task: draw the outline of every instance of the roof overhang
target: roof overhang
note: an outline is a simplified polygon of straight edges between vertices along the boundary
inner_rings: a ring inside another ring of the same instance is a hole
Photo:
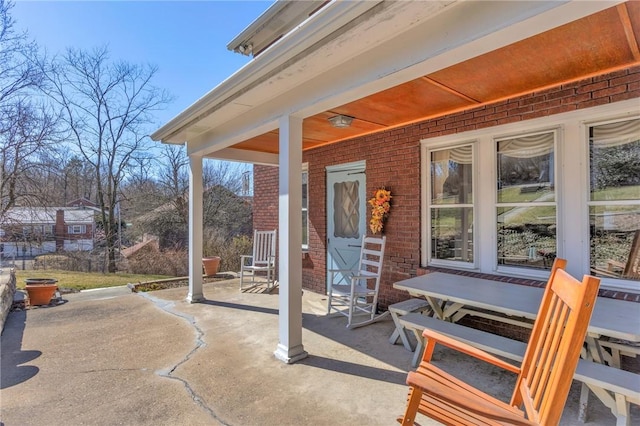
[[[477,106],[497,100],[639,63],[640,7],[639,3],[566,1],[478,2],[451,1],[415,2],[367,2],[335,1],[329,3],[152,135],[153,139],[168,143],[187,143],[187,153],[244,161],[272,163],[277,159],[278,119],[286,114],[304,118],[303,133],[304,149],[338,141]],[[334,129],[326,119],[335,113],[357,117],[350,129]]]

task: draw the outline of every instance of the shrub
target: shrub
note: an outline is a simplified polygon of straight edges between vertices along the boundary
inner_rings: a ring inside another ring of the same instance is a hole
[[[77,252],[64,252],[57,254],[40,255],[35,258],[34,263],[34,269],[39,270],[48,270],[52,269],[79,272],[105,272],[105,261],[104,254],[79,251]]]
[[[243,255],[248,255],[252,253],[252,248],[253,244],[252,240],[253,239],[243,235],[238,237],[233,238],[230,245],[226,246],[226,252],[222,258],[221,271],[231,271],[236,272],[240,271],[240,257]]]
[[[126,270],[131,273],[142,274],[152,274],[174,276],[188,276],[188,250],[176,248],[159,251],[151,250],[147,251],[143,250],[129,257],[126,262]],[[221,257],[220,272],[238,272],[240,268],[240,256],[252,253],[252,239],[246,236],[233,237],[230,242],[211,231],[205,234],[203,257],[217,256]]]
[[[167,249],[162,251],[152,250],[141,250],[128,258],[126,264],[126,268],[129,273],[142,274],[148,274],[174,276],[188,276],[188,261],[187,250],[183,249]]]

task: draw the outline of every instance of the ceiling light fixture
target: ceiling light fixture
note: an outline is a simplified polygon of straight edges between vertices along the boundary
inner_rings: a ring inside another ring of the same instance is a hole
[[[340,114],[329,118],[328,119],[332,126],[338,128],[345,128],[350,127],[351,124],[354,118],[354,117],[349,116]]]

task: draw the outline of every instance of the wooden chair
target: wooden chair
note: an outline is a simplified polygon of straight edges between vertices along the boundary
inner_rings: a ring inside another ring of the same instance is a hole
[[[606,269],[596,268],[592,268],[591,272],[599,276],[618,278],[640,280],[640,230],[636,230],[634,236],[626,263],[624,263],[614,260],[608,260]]]
[[[334,310],[338,313],[344,315],[348,318],[347,328],[351,328],[366,325],[377,320],[376,315],[378,295],[386,241],[386,237],[369,237],[365,235],[362,240],[361,249],[357,270],[330,270],[331,278],[328,287],[328,306],[327,313],[330,314]],[[362,321],[354,322],[354,316],[363,315],[369,318]],[[342,279],[345,275],[349,277],[347,283]]]
[[[585,275],[581,283],[561,269],[555,268],[547,285],[522,364],[518,367],[478,349],[428,329],[423,334],[428,341],[423,357],[417,371],[409,373],[407,380],[409,387],[409,400],[404,417],[397,419],[404,425],[413,425],[417,412],[448,425],[557,425],[560,419],[584,342],[587,328],[598,292],[600,279]],[[436,342],[518,374],[516,385],[510,402],[506,403],[472,387],[430,363]]]
[[[275,287],[276,246],[276,236],[277,230],[269,231],[255,231],[254,232],[252,255],[241,255],[240,290],[243,291],[252,288],[258,285],[266,284],[269,291]]]

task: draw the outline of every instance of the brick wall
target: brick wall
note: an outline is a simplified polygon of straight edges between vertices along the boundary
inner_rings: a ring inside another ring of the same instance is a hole
[[[254,168],[254,187],[253,210],[253,219],[254,229],[261,230],[272,230],[278,228],[278,167],[256,165]]]
[[[633,68],[565,84],[552,88],[391,130],[305,151],[302,160],[309,163],[309,203],[310,249],[303,259],[303,287],[321,293],[325,292],[326,254],[325,250],[326,232],[326,166],[366,160],[367,198],[379,187],[384,186],[391,190],[393,196],[391,213],[385,225],[384,233],[387,237],[387,247],[379,302],[382,307],[406,298],[406,293],[392,289],[393,282],[415,276],[419,271],[420,247],[420,166],[419,140],[474,130],[587,108],[634,98],[640,98],[640,67]],[[277,167],[255,166],[254,171],[254,228],[259,229],[273,229],[277,227],[278,171]]]

